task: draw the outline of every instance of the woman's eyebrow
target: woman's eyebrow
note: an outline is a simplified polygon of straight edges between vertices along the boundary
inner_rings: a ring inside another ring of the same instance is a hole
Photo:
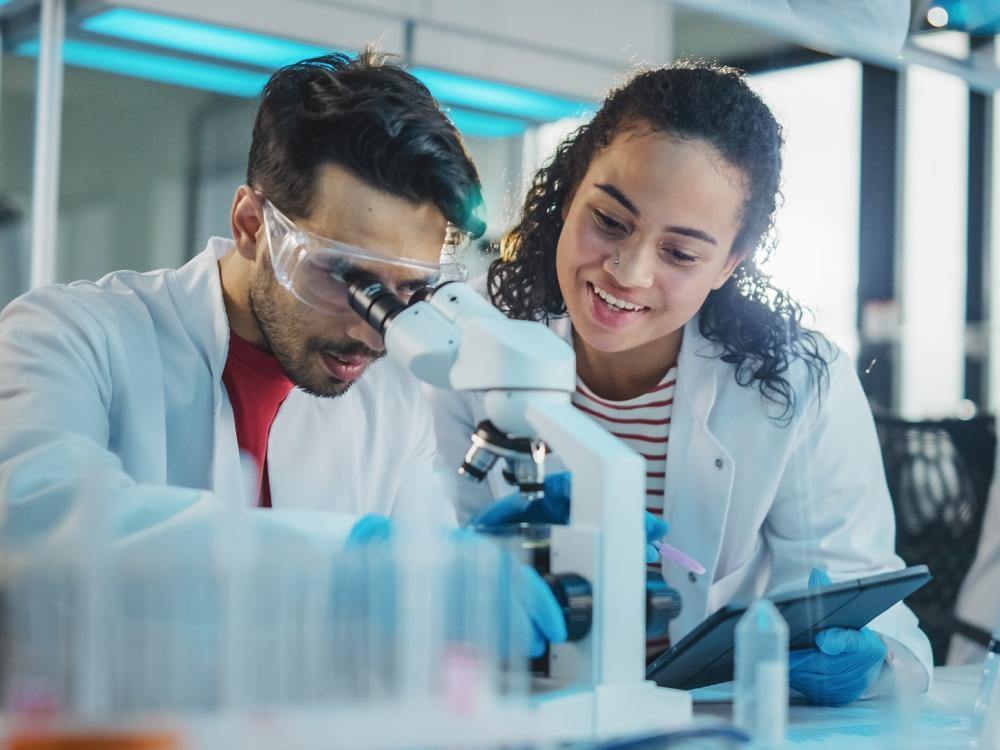
[[[618,202],[638,219],[640,216],[640,212],[636,205],[616,187],[606,183],[594,183],[596,187]],[[666,226],[663,230],[700,240],[713,245],[718,245],[717,240],[711,235],[699,229],[680,226]]]
[[[619,203],[637,218],[640,216],[640,212],[633,202],[624,195],[619,189],[612,185],[605,183],[594,183],[596,187],[604,192]]]
[[[664,231],[670,232],[700,240],[713,245],[718,245],[717,240],[711,235],[701,230],[694,228],[678,226],[665,226]]]

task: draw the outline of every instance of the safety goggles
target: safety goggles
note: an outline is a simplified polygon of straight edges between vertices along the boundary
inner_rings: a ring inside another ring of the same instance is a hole
[[[415,293],[427,287],[435,287],[448,281],[463,281],[468,276],[465,267],[457,262],[434,263],[383,254],[332,240],[301,229],[268,200],[263,200],[264,221],[271,262],[278,282],[302,302],[317,309],[338,314],[350,310],[345,278],[353,272],[361,271],[373,274],[393,290],[402,301],[408,302]]]

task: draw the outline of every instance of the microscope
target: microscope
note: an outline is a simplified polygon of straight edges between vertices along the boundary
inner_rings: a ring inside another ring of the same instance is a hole
[[[504,459],[507,475],[530,501],[544,495],[544,458],[548,448],[557,453],[572,476],[570,515],[566,526],[551,526],[549,583],[565,611],[571,641],[549,647],[547,680],[541,681],[534,701],[553,738],[566,740],[610,738],[617,735],[674,728],[691,720],[691,698],[686,692],[659,687],[645,679],[646,581],[644,517],[645,467],[641,457],[574,407],[570,398],[577,382],[573,349],[545,326],[537,322],[510,320],[466,283],[453,282],[420,291],[406,304],[375,275],[353,270],[345,276],[352,308],[384,338],[387,354],[433,387],[483,392],[487,421],[479,425],[461,471],[480,481],[498,459]],[[668,619],[677,613],[674,609],[660,613]]]

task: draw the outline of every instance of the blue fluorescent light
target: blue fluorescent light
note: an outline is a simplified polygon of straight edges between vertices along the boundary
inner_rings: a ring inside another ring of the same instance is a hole
[[[500,138],[516,136],[524,132],[527,127],[527,122],[511,118],[454,108],[450,108],[446,112],[461,134],[467,137],[488,138]]]
[[[80,25],[85,31],[191,53],[196,53],[212,57],[274,69],[299,60],[329,53],[329,49],[265,35],[123,8],[116,8],[85,18]]]
[[[256,97],[269,77],[264,73],[257,73],[167,56],[108,46],[68,38],[63,45],[63,58],[66,64],[181,86],[206,90],[233,96]],[[14,51],[18,54],[31,57],[38,56],[39,40],[29,40],[16,46]]]
[[[525,88],[424,68],[417,68],[409,71],[424,83],[436,98],[449,104],[494,112],[500,114],[542,121],[550,121],[579,116],[592,108],[589,104]]]
[[[271,70],[292,62],[326,53],[327,49],[317,46],[246,31],[124,8],[112,8],[84,19],[79,26],[87,32],[240,63],[255,65]],[[590,104],[525,88],[424,68],[410,71],[426,84],[436,98],[445,103],[529,120],[548,121],[579,115],[591,109]]]

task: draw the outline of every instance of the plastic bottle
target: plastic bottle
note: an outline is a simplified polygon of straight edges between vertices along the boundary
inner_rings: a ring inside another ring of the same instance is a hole
[[[764,598],[753,602],[736,626],[734,694],[733,716],[735,725],[752,735],[757,748],[779,747],[784,743],[788,708],[788,654],[789,640],[787,624],[773,604]]]
[[[997,750],[1000,746],[1000,688],[998,684],[1000,680],[1000,623],[999,621],[993,631],[988,647],[979,689],[975,700],[973,714],[973,731],[977,741],[977,747],[983,750]]]

